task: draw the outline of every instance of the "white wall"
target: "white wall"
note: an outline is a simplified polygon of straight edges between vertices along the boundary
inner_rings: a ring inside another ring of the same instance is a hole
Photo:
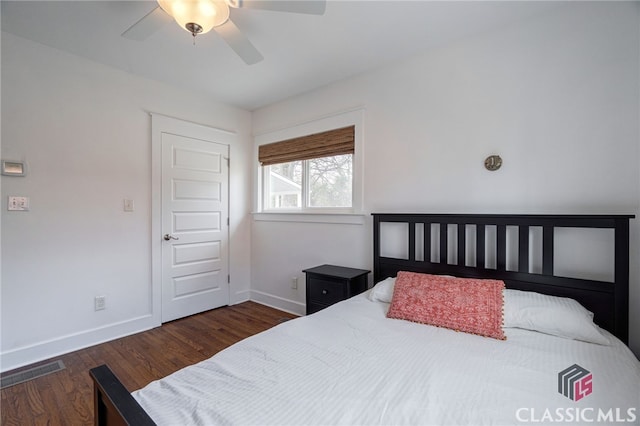
[[[252,114],[222,105],[202,95],[179,91],[2,32],[2,158],[26,161],[29,169],[27,178],[2,178],[1,211],[1,371],[156,325],[147,321],[151,308],[150,222],[151,172],[150,121],[148,110],[238,132],[238,144],[231,147],[231,249],[232,303],[251,298],[297,312],[304,312],[303,269],[323,263],[371,267],[371,221],[367,215],[363,224],[331,224],[251,220],[251,169],[257,169],[249,135],[253,121],[253,133],[258,135],[358,107],[364,108],[364,213],[378,211],[549,213],[640,213],[639,13],[637,3],[579,3],[555,14],[445,46],[405,61],[263,109]],[[640,354],[640,218],[632,221],[631,347]],[[7,195],[29,195],[32,209],[28,213],[6,212]],[[484,157],[497,152],[505,159],[503,169],[493,174],[481,167]],[[95,295],[107,295],[107,310],[96,312],[92,308]],[[122,199],[135,199],[135,213],[122,212]],[[298,290],[290,289],[292,276],[301,278]]]
[[[584,2],[558,9],[554,14],[453,43],[379,70],[255,111],[252,119],[255,136],[356,106],[365,107],[364,174],[364,212],[537,213],[640,214],[639,109],[639,4],[616,2],[596,3]],[[252,230],[252,291],[273,295],[273,302],[287,308],[304,300],[304,289],[290,290],[290,276],[304,268],[327,262],[357,267],[371,266],[371,220],[364,226],[253,221]],[[639,250],[640,218],[632,221],[631,244],[631,348],[640,355],[640,291]],[[505,164],[497,173],[483,169],[483,159],[490,154],[500,154]]]
[[[3,177],[2,182],[2,341],[2,371],[157,325],[157,315],[152,315],[151,290],[151,128],[150,111],[237,132],[237,144],[231,146],[230,204],[231,226],[231,303],[248,299],[250,279],[250,224],[249,220],[251,176],[249,166],[253,149],[250,137],[251,117],[249,112],[219,104],[200,94],[185,92],[122,72],[3,32],[2,42],[2,158],[27,161],[27,177]],[[4,204],[8,195],[30,196],[30,212],[8,212]],[[107,310],[94,312],[94,296],[106,295]],[[123,198],[135,200],[135,213],[123,212]]]

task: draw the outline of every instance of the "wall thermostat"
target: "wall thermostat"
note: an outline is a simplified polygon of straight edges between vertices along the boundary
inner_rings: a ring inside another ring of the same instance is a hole
[[[0,171],[2,175],[13,176],[25,176],[25,164],[21,162],[16,162],[12,161],[2,160],[1,163],[1,169]]]

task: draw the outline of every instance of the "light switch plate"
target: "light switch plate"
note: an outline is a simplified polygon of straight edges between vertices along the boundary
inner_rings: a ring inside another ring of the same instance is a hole
[[[29,211],[29,197],[19,196],[8,196],[8,211]]]
[[[124,211],[127,212],[133,212],[134,210],[134,200],[130,199],[124,199]]]

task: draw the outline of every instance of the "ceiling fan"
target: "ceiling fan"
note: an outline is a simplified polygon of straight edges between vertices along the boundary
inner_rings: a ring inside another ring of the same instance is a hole
[[[326,7],[326,0],[157,0],[159,5],[121,34],[124,38],[142,41],[173,19],[194,37],[214,29],[247,65],[252,65],[264,59],[260,53],[232,21],[229,17],[231,7],[239,9],[258,9],[284,12],[323,15]]]

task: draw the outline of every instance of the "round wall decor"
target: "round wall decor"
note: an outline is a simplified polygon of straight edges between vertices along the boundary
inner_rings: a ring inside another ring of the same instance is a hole
[[[494,171],[498,170],[501,166],[502,164],[502,160],[500,156],[498,155],[491,155],[486,158],[484,162],[485,168],[490,171]]]

